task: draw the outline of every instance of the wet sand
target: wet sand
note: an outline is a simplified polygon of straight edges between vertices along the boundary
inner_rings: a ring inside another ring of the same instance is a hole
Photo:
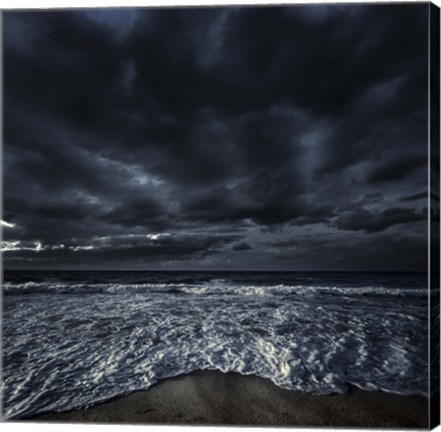
[[[428,428],[428,399],[423,397],[403,396],[380,392],[370,392],[351,387],[348,394],[321,396],[306,394],[302,392],[285,390],[278,387],[270,381],[258,377],[212,371],[202,371],[161,381],[147,391],[140,391],[83,409],[59,413],[54,412],[41,414],[27,420],[50,422],[87,422],[122,424],[126,423],[147,424],[151,423],[164,424],[237,425],[342,427],[385,428]]]

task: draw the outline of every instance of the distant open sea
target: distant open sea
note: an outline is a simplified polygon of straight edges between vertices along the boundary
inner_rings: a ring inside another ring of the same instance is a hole
[[[3,411],[7,418],[28,417],[44,411],[62,411],[86,406],[137,390],[147,389],[159,380],[198,370],[218,370],[268,378],[282,388],[320,394],[345,393],[349,384],[368,390],[379,390],[401,394],[427,396],[428,360],[427,336],[428,294],[426,273],[245,272],[31,271],[5,271],[3,289]]]

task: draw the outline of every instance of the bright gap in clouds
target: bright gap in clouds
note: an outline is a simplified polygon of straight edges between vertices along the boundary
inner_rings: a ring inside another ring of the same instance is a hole
[[[3,220],[1,220],[1,226],[3,226],[7,228],[14,228],[15,226],[15,224],[13,223],[9,223]]]

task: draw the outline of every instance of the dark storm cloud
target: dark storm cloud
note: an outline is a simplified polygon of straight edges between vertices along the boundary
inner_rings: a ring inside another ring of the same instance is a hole
[[[338,229],[355,231],[360,230],[364,230],[367,232],[373,232],[382,231],[394,225],[417,221],[428,220],[426,215],[418,213],[413,209],[405,208],[391,208],[378,213],[374,213],[364,209],[356,210],[352,212],[345,213],[338,217],[335,223]]]
[[[5,263],[20,266],[95,263],[101,267],[115,262],[144,266],[143,257],[154,263],[203,259],[218,256],[220,262],[235,261],[237,267],[265,262],[270,269],[286,246],[256,247],[266,237],[314,232],[308,241],[311,247],[329,236],[377,235],[392,244],[392,232],[411,226],[422,233],[424,200],[417,198],[426,185],[427,4],[401,5],[330,5],[243,8],[139,9],[14,12],[4,13],[4,219]],[[320,268],[331,254],[324,249],[315,265]],[[351,269],[351,254],[347,251],[341,267]],[[361,239],[359,244],[369,249],[369,242]],[[297,248],[292,256],[302,256]]]
[[[252,249],[252,247],[246,242],[243,242],[233,245],[232,250],[235,251],[244,251]]]
[[[367,175],[367,180],[372,183],[381,183],[400,180],[404,178],[411,172],[423,166],[427,163],[427,159],[422,157],[418,157],[414,158],[410,158],[406,159],[389,161],[388,163],[373,168],[371,172]]]
[[[351,269],[357,271],[366,270],[366,262],[371,262],[371,266],[379,271],[399,271],[405,269],[423,268],[427,260],[427,245],[423,235],[406,235],[402,233],[387,234],[379,233],[373,233],[366,237],[360,237],[352,234],[350,242],[345,236],[329,236],[319,239],[305,235],[279,243],[275,242],[267,245],[277,252],[273,257],[273,265],[282,269],[293,261],[293,257],[304,265],[305,270],[315,270],[314,262],[322,262],[321,270],[334,271],[342,268],[342,262],[347,262],[350,255]],[[393,258],[399,254],[398,260]]]
[[[400,201],[404,202],[407,201],[416,201],[422,199],[427,199],[428,194],[427,191],[425,192],[423,192],[407,196],[401,198]]]

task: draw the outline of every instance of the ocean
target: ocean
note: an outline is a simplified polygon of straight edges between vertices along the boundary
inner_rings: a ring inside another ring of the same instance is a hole
[[[428,396],[428,294],[426,273],[276,272],[191,272],[104,271],[4,271],[2,324],[3,328],[3,414],[7,419],[24,418],[48,411],[61,411],[83,407],[137,390],[147,389],[162,379],[200,370],[218,370],[268,378],[282,388],[317,394],[346,393],[349,384],[366,390]]]

